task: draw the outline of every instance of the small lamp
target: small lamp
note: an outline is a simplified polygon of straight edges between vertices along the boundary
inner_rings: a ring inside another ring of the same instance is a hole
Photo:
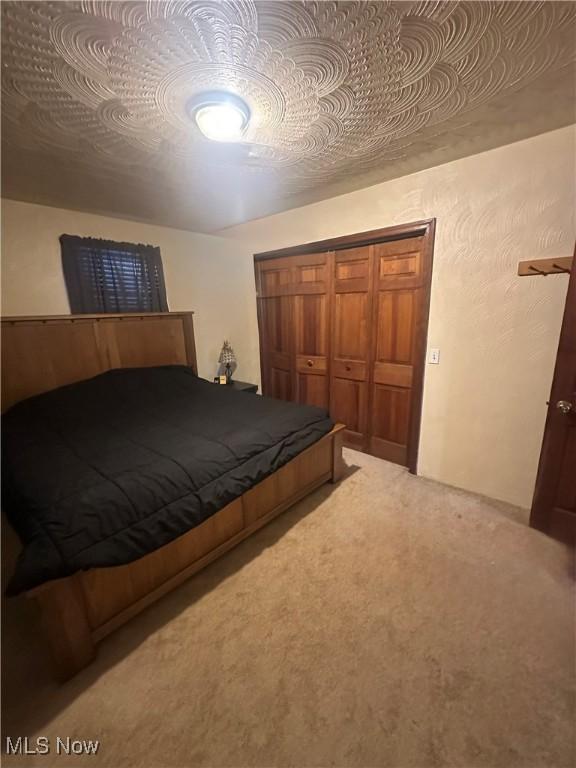
[[[232,375],[231,365],[236,362],[235,353],[228,340],[225,340],[218,361],[220,364],[225,366],[225,372],[227,380],[227,383],[230,383]]]

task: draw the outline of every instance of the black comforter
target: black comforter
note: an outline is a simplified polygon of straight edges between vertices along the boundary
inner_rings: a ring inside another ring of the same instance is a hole
[[[13,407],[3,418],[3,507],[25,545],[7,594],[15,594],[51,579],[66,576],[85,568],[125,564],[167,543],[202,522],[330,431],[332,424],[325,411],[236,391],[200,380],[185,366],[114,370],[90,379],[31,398]]]

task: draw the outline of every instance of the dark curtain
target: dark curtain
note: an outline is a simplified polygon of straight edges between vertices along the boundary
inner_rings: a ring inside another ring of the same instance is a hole
[[[149,245],[122,243],[92,238],[86,238],[64,234],[60,238],[63,270],[72,314],[128,313],[133,312],[164,312],[168,309],[160,249]]]

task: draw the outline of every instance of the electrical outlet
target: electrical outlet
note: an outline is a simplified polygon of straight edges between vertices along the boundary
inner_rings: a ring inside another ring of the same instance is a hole
[[[431,348],[429,351],[428,362],[431,364],[439,364],[440,360],[440,349],[438,348]]]

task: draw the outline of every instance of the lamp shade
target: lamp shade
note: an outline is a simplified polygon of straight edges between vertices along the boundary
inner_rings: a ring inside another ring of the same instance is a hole
[[[236,359],[234,351],[229,342],[230,341],[225,340],[222,347],[218,362],[221,364],[228,365],[236,362]]]

